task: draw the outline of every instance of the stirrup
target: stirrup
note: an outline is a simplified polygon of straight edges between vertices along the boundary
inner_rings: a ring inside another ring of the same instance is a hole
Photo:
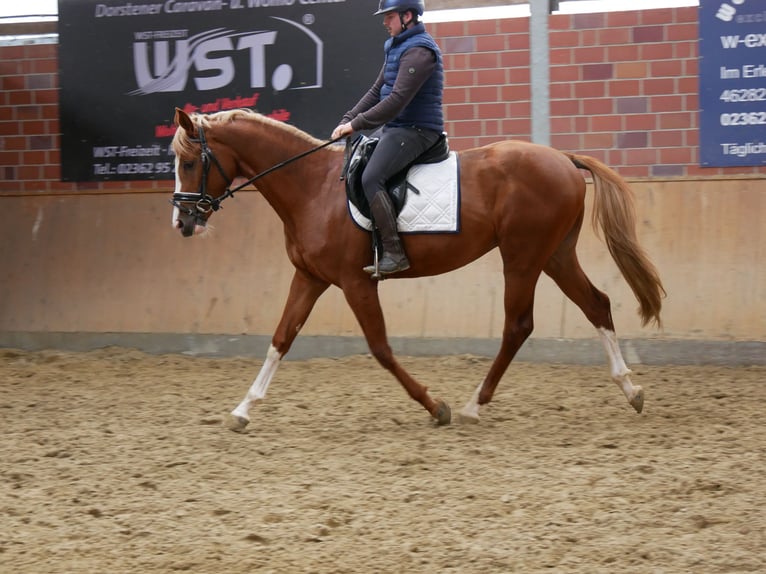
[[[371,279],[378,280],[384,279],[380,272],[379,267],[379,258],[378,249],[373,249],[373,264],[363,268],[363,271],[371,275]]]
[[[386,276],[395,274],[406,270],[410,268],[410,264],[406,256],[398,263],[395,263],[396,267],[389,271],[382,271],[380,267],[380,262],[376,254],[374,264],[363,268],[365,272],[370,273],[373,279],[377,279],[380,280]],[[393,263],[394,259],[390,258],[390,259]]]

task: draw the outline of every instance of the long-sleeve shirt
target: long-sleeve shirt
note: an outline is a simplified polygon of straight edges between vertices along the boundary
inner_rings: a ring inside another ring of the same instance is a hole
[[[405,52],[400,59],[398,72],[391,94],[386,98],[380,100],[380,93],[383,82],[385,64],[381,69],[375,82],[367,92],[352,109],[344,114],[342,123],[350,122],[352,128],[356,131],[373,129],[385,124],[398,116],[410,102],[434,71],[436,64],[435,54],[427,48],[421,47],[412,47]]]

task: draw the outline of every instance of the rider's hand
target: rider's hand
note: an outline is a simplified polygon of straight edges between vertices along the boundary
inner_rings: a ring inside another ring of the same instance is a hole
[[[350,125],[350,123],[344,123],[337,126],[332,133],[331,139],[336,139],[353,134],[353,129]]]

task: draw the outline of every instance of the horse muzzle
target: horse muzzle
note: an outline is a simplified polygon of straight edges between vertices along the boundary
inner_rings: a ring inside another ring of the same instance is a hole
[[[175,227],[181,231],[182,236],[186,237],[190,237],[194,234],[197,227],[197,223],[193,219],[188,217],[186,217],[177,219],[175,223]]]
[[[206,230],[207,219],[214,209],[213,204],[208,198],[198,199],[192,203],[189,199],[177,197],[181,194],[174,194],[174,198],[170,201],[174,207],[172,218],[173,226],[181,231],[184,237],[191,237],[196,232],[198,234]]]
[[[172,223],[174,228],[179,229],[183,237],[190,237],[196,233],[199,234],[205,231],[207,222],[203,213],[193,213],[183,212],[176,207],[173,211]]]

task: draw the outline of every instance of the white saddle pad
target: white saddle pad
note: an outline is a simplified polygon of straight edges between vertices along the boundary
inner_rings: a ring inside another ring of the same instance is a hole
[[[454,233],[460,231],[459,210],[460,203],[459,168],[456,152],[450,152],[449,157],[440,163],[414,165],[407,174],[408,190],[405,205],[397,220],[399,233]],[[372,229],[371,221],[363,215],[352,203],[348,202],[349,210],[353,221],[360,227],[368,231]]]

